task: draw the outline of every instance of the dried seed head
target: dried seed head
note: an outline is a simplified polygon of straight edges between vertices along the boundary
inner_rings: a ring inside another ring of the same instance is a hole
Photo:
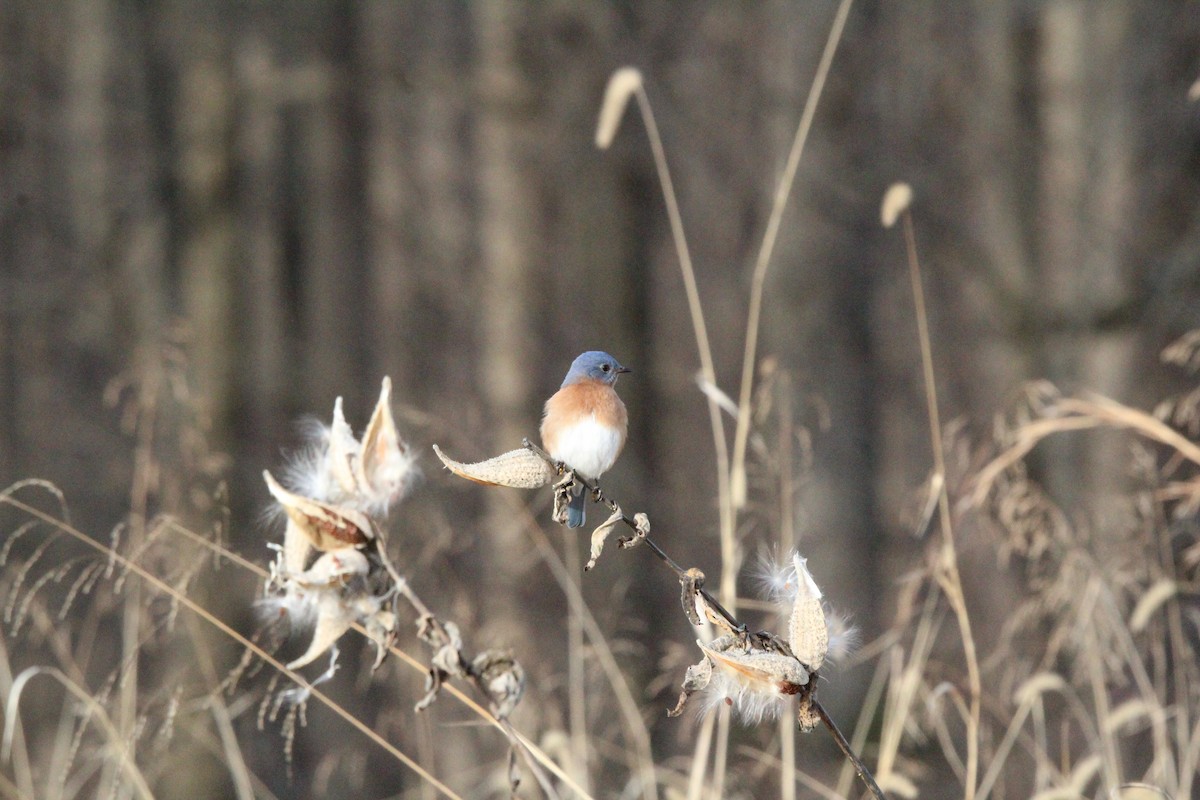
[[[302,571],[307,552],[301,546],[304,541],[321,552],[344,548],[348,546],[362,546],[375,537],[373,526],[367,516],[351,508],[332,505],[298,495],[283,488],[267,470],[262,473],[271,494],[283,508],[289,520],[288,530],[285,534],[285,553],[289,569],[295,572]]]
[[[884,228],[891,228],[902,214],[908,209],[913,199],[913,194],[910,184],[899,182],[890,186],[884,196],[881,207],[881,221]]]
[[[336,399],[331,426],[318,426],[316,440],[309,449],[290,465],[286,476],[287,484],[297,492],[315,500],[353,509],[377,516],[386,514],[391,506],[403,498],[417,476],[414,456],[399,435],[390,409],[391,381],[386,376],[382,382],[380,396],[361,442],[356,439],[344,415],[342,397]]]
[[[642,86],[643,80],[640,70],[630,67],[617,69],[609,79],[598,122],[595,140],[598,149],[607,149],[612,143],[629,100]]]
[[[523,695],[525,684],[525,672],[509,651],[487,650],[477,655],[472,662],[472,672],[477,678],[481,687],[486,691],[492,704],[494,712],[498,718],[504,719],[513,711]]]

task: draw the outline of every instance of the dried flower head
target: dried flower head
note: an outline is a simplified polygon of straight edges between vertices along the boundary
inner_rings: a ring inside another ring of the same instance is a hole
[[[361,623],[378,650],[376,667],[395,637],[397,618],[394,607],[403,582],[389,562],[374,517],[382,515],[403,497],[415,474],[412,455],[399,436],[390,408],[391,380],[384,378],[379,400],[361,440],[356,439],[343,414],[341,397],[335,403],[332,426],[320,429],[319,440],[287,471],[288,489],[267,472],[263,474],[269,490],[287,517],[284,539],[258,608],[269,618],[285,618],[293,631],[312,629],[312,638],[306,652],[287,666],[294,669],[306,665],[325,652],[355,623]]]

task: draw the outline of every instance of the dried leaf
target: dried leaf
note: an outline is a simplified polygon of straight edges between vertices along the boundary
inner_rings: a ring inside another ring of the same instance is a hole
[[[434,451],[445,466],[454,474],[480,484],[502,486],[526,489],[536,489],[550,484],[555,478],[553,467],[535,453],[523,448],[507,452],[487,460],[471,464],[466,464],[451,459],[442,452],[437,445],[433,445]]]
[[[813,702],[813,692],[802,692],[799,697],[797,708],[797,720],[799,730],[804,733],[809,733],[821,724],[821,717],[817,712]]]
[[[667,712],[669,717],[676,717],[680,715],[687,701],[693,693],[704,690],[711,683],[713,672],[713,663],[707,656],[697,664],[689,666],[686,671],[679,698],[675,707]]]
[[[704,573],[696,568],[688,568],[680,578],[682,591],[681,602],[684,611],[690,623],[698,627],[703,623],[702,612],[706,604],[700,594],[705,578]]]
[[[590,557],[584,569],[589,572],[595,565],[602,552],[606,540],[619,523],[623,521],[624,515],[618,507],[607,520],[594,530],[591,537]]]

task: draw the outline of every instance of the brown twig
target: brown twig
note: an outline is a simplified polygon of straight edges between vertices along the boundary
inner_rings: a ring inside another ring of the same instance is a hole
[[[614,514],[619,513],[621,521],[634,531],[635,535],[620,542],[622,549],[645,544],[657,558],[666,564],[681,581],[690,577],[687,570],[682,567],[648,536],[635,520],[624,513],[618,503],[604,495],[597,484],[574,474],[575,481],[592,493],[593,501],[607,506]],[[860,779],[877,800],[886,800],[886,796],[879,787],[869,770],[854,751],[840,730],[814,696],[809,696],[812,706],[835,740],[842,752],[854,767]],[[698,584],[695,591],[707,602],[709,608],[721,616],[735,632],[745,635],[750,629],[732,614],[710,593]],[[522,445],[553,466],[561,474],[567,472],[567,467],[554,459],[543,449],[526,438]],[[758,636],[767,640],[770,647],[777,650],[782,649],[782,640],[771,634],[761,631]]]

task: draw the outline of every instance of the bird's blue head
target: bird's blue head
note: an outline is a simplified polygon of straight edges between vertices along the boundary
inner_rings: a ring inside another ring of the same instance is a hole
[[[612,356],[605,352],[599,351],[588,351],[577,357],[572,364],[563,382],[563,387],[585,380],[597,380],[610,385],[615,385],[619,374],[631,372],[631,370],[623,366]]]

